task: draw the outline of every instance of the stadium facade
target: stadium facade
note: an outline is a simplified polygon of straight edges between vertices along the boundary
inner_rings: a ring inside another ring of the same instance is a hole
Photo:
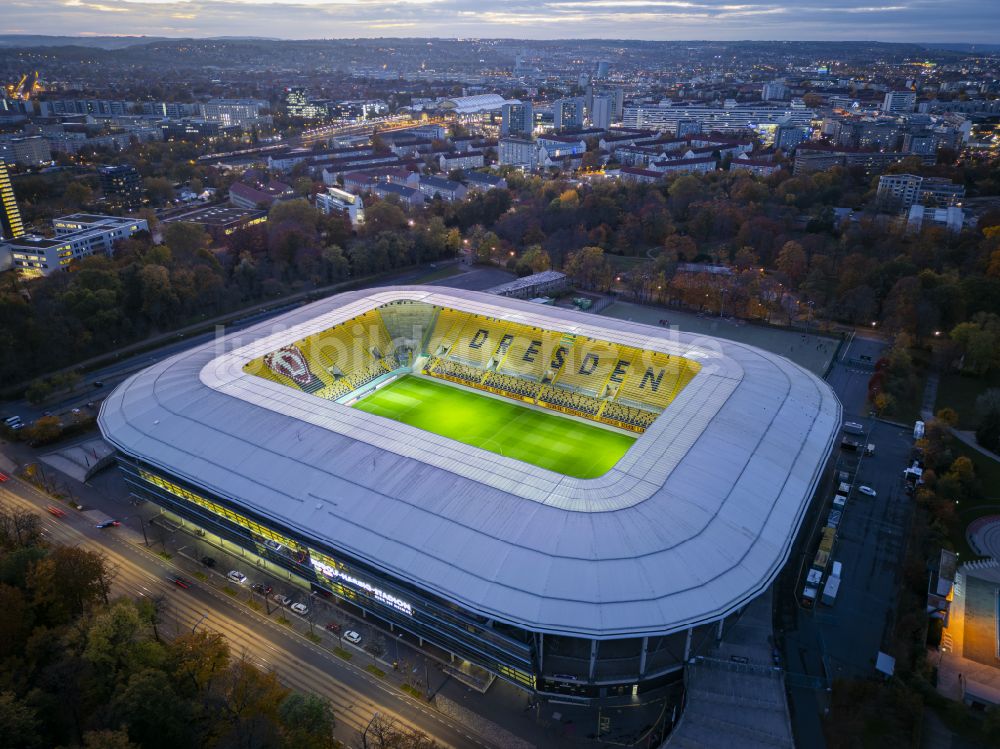
[[[338,295],[165,360],[129,378],[107,398],[99,416],[100,429],[119,452],[119,465],[134,493],[307,579],[313,587],[531,691],[584,700],[640,693],[678,682],[687,658],[713,645],[746,604],[767,589],[783,565],[828,462],[842,420],[840,403],[825,382],[782,357],[740,344],[474,292],[431,287],[393,287]],[[352,404],[401,377],[417,375],[635,436],[635,441],[606,474],[578,479],[354,408]]]

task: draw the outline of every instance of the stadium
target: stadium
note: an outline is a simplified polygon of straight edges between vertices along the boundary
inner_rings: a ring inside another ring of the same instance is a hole
[[[134,493],[285,568],[350,606],[533,692],[584,701],[641,693],[678,683],[685,662],[720,639],[745,605],[767,589],[783,565],[833,450],[841,422],[841,405],[824,381],[781,357],[745,345],[476,292],[433,287],[389,287],[345,293],[292,311],[263,324],[172,357],[130,377],[104,401],[98,423]]]

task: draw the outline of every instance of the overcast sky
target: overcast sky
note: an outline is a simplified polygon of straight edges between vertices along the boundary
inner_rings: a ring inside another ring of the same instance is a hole
[[[120,34],[200,37],[209,36],[256,36],[299,38],[434,36],[439,37],[475,36],[546,39],[565,38],[709,39],[874,40],[909,42],[1000,42],[1000,0],[731,0],[371,0],[1,0],[2,33],[111,35]]]

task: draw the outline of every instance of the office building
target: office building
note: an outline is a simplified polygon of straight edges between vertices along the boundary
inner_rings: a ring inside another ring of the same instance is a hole
[[[809,127],[815,115],[814,110],[763,106],[711,107],[691,105],[674,105],[670,106],[625,106],[623,124],[627,128],[666,130],[677,133],[679,123],[683,121],[697,123],[703,132],[715,131],[730,132],[750,130],[762,125],[787,125]]]
[[[85,100],[67,99],[69,100],[44,100],[39,102],[39,111],[41,116],[63,116],[86,115],[97,117],[121,117],[129,114],[132,106],[129,102],[117,100],[97,100],[93,99]]]
[[[585,114],[585,103],[582,97],[559,99],[553,103],[553,125],[555,130],[560,130],[583,127]]]
[[[313,120],[325,118],[328,114],[328,103],[324,101],[314,101],[309,98],[308,93],[304,88],[285,88],[285,106],[287,115],[292,118]]]
[[[902,114],[911,113],[916,109],[917,93],[912,91],[892,91],[885,94],[881,108],[884,113],[889,114]]]
[[[316,207],[324,214],[342,213],[350,220],[352,227],[356,228],[364,224],[364,204],[361,196],[346,191],[336,187],[330,187],[325,192],[316,194]]]
[[[789,151],[808,139],[809,135],[809,129],[804,127],[786,126],[780,126],[775,130],[774,146],[780,150]]]
[[[142,180],[137,170],[132,165],[122,164],[124,165],[102,167],[99,171],[99,182],[105,201],[109,206],[132,210],[136,209],[142,205],[143,191]]]
[[[790,89],[782,82],[777,81],[765,84],[762,88],[761,98],[765,101],[785,101],[789,99],[790,95]]]
[[[198,224],[217,242],[223,243],[226,238],[236,232],[246,230],[256,226],[260,226],[267,222],[268,211],[244,208],[216,206],[208,206],[195,209],[163,220],[163,225],[176,222]]]
[[[609,95],[594,95],[593,102],[590,111],[590,125],[595,128],[606,129],[610,126],[612,120],[613,110],[613,98]]]
[[[526,171],[533,171],[538,165],[538,145],[530,139],[516,138],[501,138],[498,145],[498,160],[500,165],[516,166]]]
[[[7,165],[4,161],[0,159],[0,239],[12,239],[24,235],[24,228]]]
[[[48,163],[52,161],[50,145],[48,139],[41,136],[29,136],[27,137],[19,137],[0,140],[0,159],[13,163],[34,166]]]
[[[238,125],[243,128],[247,129],[257,124],[270,122],[270,117],[263,115],[269,107],[268,101],[248,99],[213,99],[201,105],[201,117],[207,120],[220,122],[224,125]]]
[[[501,108],[501,136],[530,136],[534,128],[534,110],[531,102],[515,101],[506,101]]]
[[[112,255],[116,242],[131,236],[140,231],[149,231],[146,220],[80,213],[54,219],[52,223],[56,236],[52,238],[30,235],[25,235],[3,242],[3,252],[10,255],[12,268],[24,276],[32,277],[47,275],[57,270],[67,270],[73,261],[98,253]]]

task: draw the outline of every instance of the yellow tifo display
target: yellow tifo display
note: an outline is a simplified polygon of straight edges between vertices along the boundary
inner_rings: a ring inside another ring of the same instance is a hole
[[[699,371],[701,365],[689,359],[452,309],[428,307],[422,354],[428,356],[422,373],[517,400],[639,432],[644,431]],[[378,308],[275,350],[244,365],[246,372],[329,399],[339,398],[398,368],[405,360],[397,361],[390,335]]]
[[[634,431],[644,431],[701,369],[698,363],[682,357],[647,351],[612,342],[541,329],[523,324],[443,308],[439,313],[427,352],[430,356],[424,373],[556,410],[608,423]]]
[[[372,310],[336,326],[291,343],[245,364],[243,368],[245,372],[311,393],[325,399],[336,399],[397,368],[392,343],[378,310]]]

